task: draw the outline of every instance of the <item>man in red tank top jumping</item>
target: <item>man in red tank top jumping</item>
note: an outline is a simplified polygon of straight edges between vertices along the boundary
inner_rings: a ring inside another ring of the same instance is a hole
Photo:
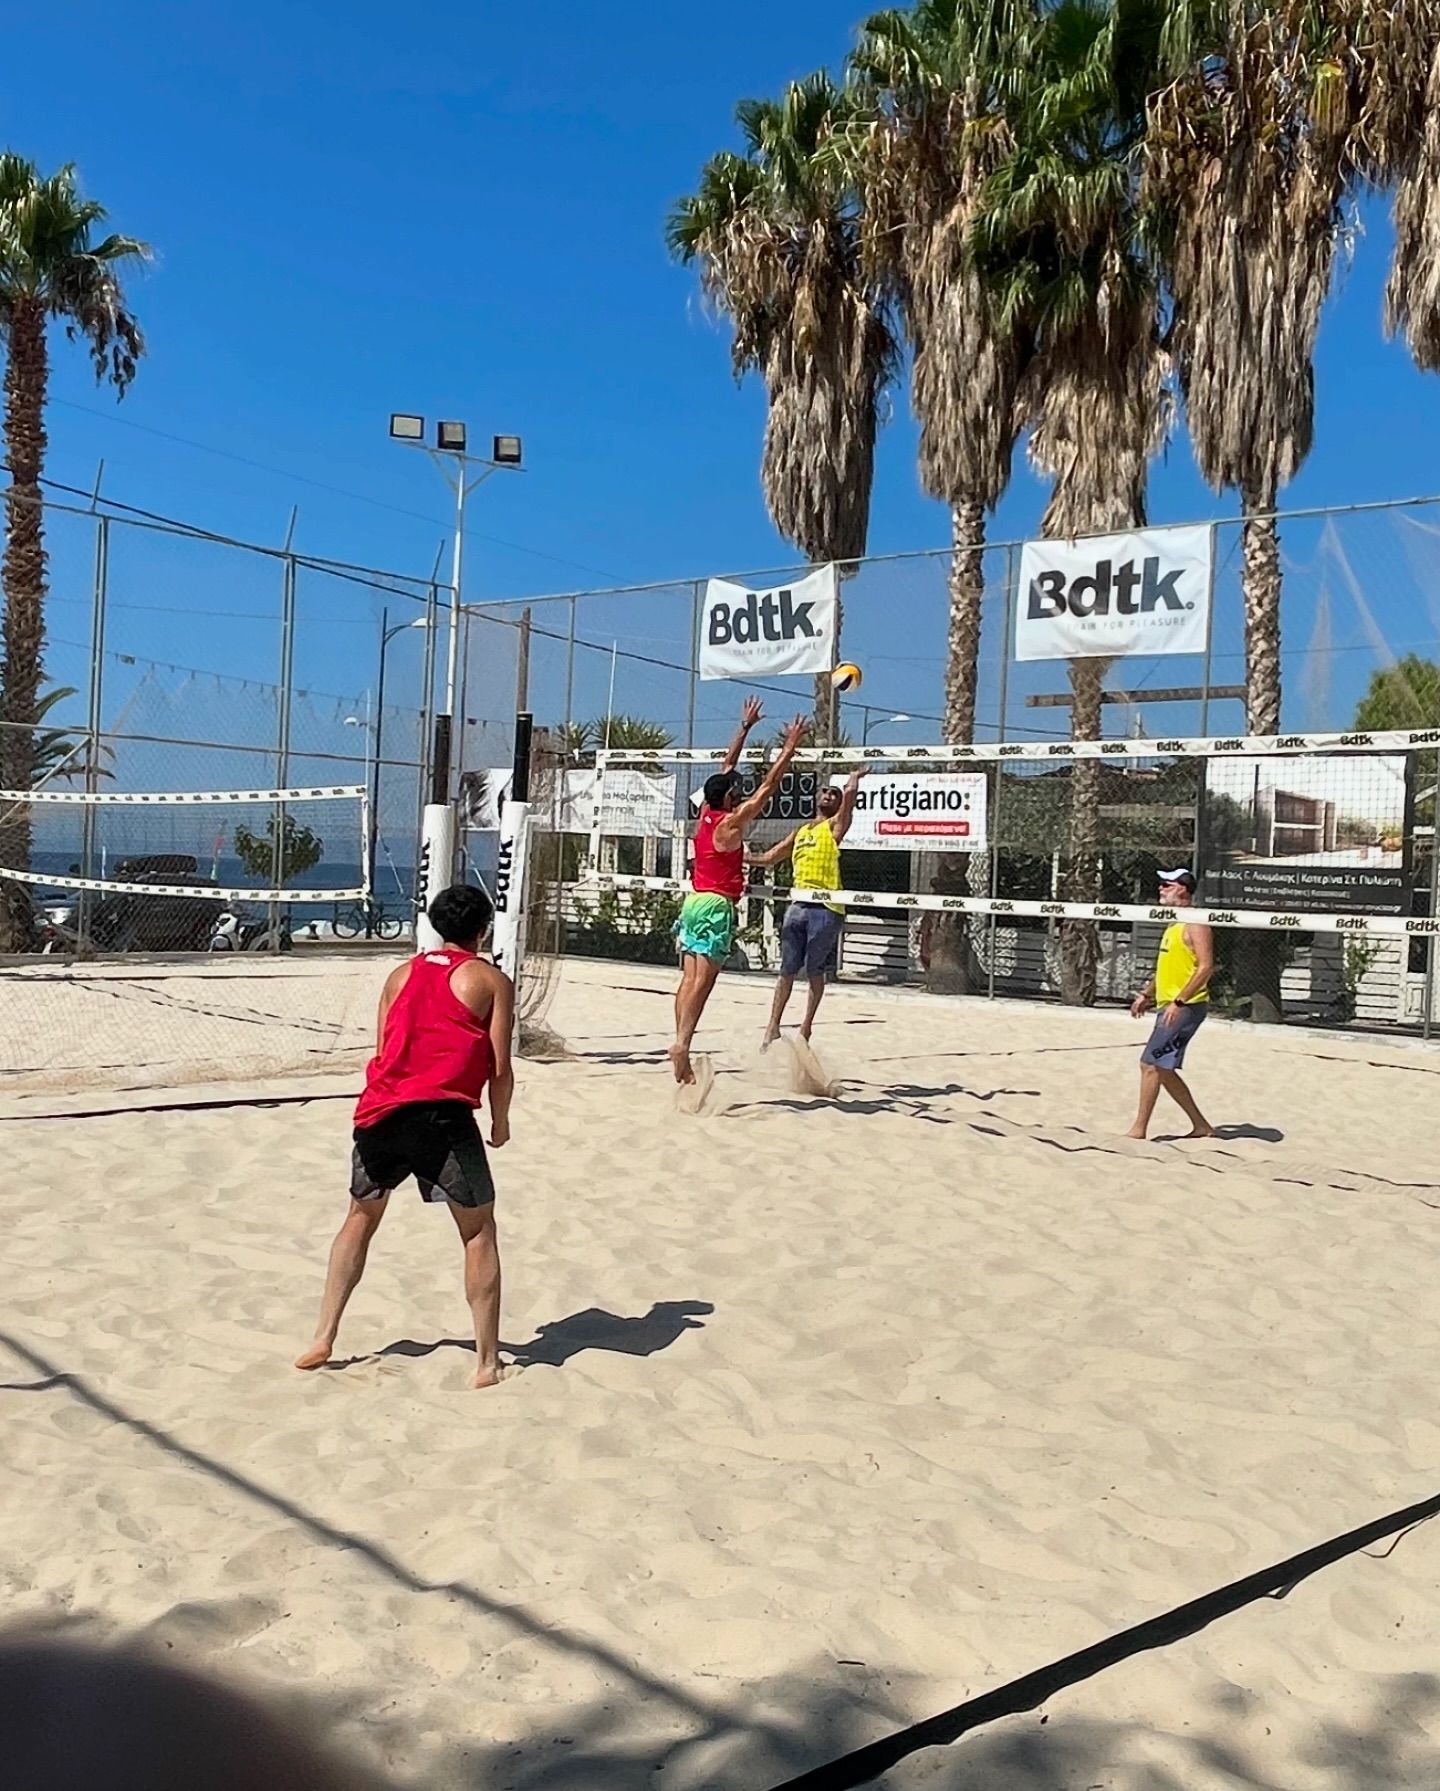
[[[677,1083],[693,1083],[696,1079],[689,1053],[693,1037],[721,967],[733,951],[739,900],[745,888],[744,843],[746,829],[759,817],[781,781],[805,733],[806,720],[798,717],[787,731],[779,753],[751,798],[742,802],[739,796],[740,777],[736,769],[748,734],[763,716],[759,700],[751,697],[743,707],[740,726],[719,771],[705,781],[703,804],[695,835],[692,893],[686,898],[676,930],[684,970],[675,998],[676,1042],[668,1053]]]
[[[509,978],[477,955],[494,916],[491,900],[482,889],[458,884],[439,893],[427,915],[443,944],[396,968],[383,987],[377,1025],[377,1046],[355,1114],[350,1210],[332,1245],[320,1316],[313,1344],[295,1360],[297,1369],[320,1369],[331,1357],[342,1314],[362,1275],[369,1247],[394,1188],[413,1175],[424,1202],[447,1202],[464,1247],[464,1290],[472,1315],[476,1346],[475,1387],[491,1387],[499,1380],[498,1341],[501,1275],[494,1219],[495,1189],[475,1115],[488,1085],[493,1149],[507,1143],[514,1081],[511,1059],[514,990]]]

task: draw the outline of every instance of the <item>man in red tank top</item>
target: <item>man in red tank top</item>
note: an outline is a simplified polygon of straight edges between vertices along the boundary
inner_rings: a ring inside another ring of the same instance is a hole
[[[744,844],[746,829],[759,817],[780,783],[804,736],[806,720],[799,717],[788,729],[778,755],[752,796],[741,802],[737,766],[749,732],[763,716],[759,699],[749,698],[743,707],[740,725],[719,771],[705,781],[703,804],[695,836],[691,894],[686,898],[676,930],[683,968],[675,999],[676,1041],[668,1053],[677,1083],[693,1083],[696,1079],[689,1052],[694,1035],[719,971],[733,950],[739,901],[745,887]]]
[[[474,1325],[477,1387],[490,1387],[499,1380],[498,1337],[501,1278],[494,1218],[495,1189],[475,1116],[488,1085],[493,1149],[509,1140],[509,1112],[514,1083],[511,1056],[514,990],[509,978],[476,955],[494,917],[490,897],[479,888],[458,884],[441,892],[429,909],[429,921],[444,943],[396,968],[384,985],[379,1008],[376,1049],[355,1114],[350,1210],[332,1246],[316,1339],[294,1365],[315,1370],[330,1360],[342,1314],[363,1273],[370,1244],[395,1187],[413,1175],[424,1202],[448,1204],[464,1248],[464,1286]]]

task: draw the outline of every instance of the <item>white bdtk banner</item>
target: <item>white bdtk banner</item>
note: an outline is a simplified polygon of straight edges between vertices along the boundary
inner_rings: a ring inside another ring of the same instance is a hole
[[[707,584],[701,621],[699,672],[701,680],[743,679],[757,675],[815,674],[830,670],[836,654],[837,571],[831,564],[787,584],[758,592],[715,578]]]
[[[1067,658],[1203,653],[1206,649],[1211,591],[1212,535],[1208,526],[1142,530],[1069,542],[1054,540],[1029,541],[1022,547],[1015,624],[1016,658],[1021,661]]]

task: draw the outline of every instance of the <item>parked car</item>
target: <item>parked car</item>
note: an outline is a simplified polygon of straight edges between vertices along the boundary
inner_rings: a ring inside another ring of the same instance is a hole
[[[96,949],[108,951],[205,951],[223,905],[218,897],[203,894],[218,885],[197,875],[197,859],[186,854],[156,854],[120,861],[115,867],[114,880],[195,887],[196,896],[113,894],[100,897],[91,915],[90,936]]]

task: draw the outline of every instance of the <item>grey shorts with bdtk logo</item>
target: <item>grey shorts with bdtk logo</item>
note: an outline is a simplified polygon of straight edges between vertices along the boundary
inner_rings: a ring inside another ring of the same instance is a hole
[[[1174,1023],[1169,1025],[1166,1020],[1167,1006],[1160,1009],[1151,1035],[1142,1054],[1142,1063],[1164,1070],[1178,1071],[1182,1067],[1187,1046],[1205,1019],[1208,1009],[1207,1005],[1187,1005],[1181,1007]]]

